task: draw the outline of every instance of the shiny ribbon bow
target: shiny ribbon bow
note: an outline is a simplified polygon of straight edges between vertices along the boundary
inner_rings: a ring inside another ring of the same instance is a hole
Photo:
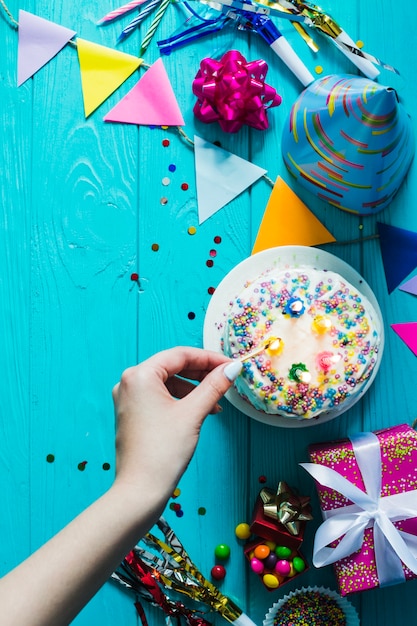
[[[276,493],[267,488],[262,489],[260,493],[260,497],[263,503],[263,510],[265,516],[279,521],[287,529],[289,533],[295,536],[299,534],[301,526],[301,522],[311,520],[312,518],[309,502],[310,498],[306,496],[297,496],[284,481],[279,481]]]
[[[323,512],[326,519],[316,531],[313,554],[313,562],[316,567],[321,567],[339,560],[361,549],[366,528],[373,527],[373,536],[376,568],[380,587],[405,581],[402,563],[408,567],[413,573],[417,575],[417,537],[406,532],[398,530],[392,522],[417,517],[417,491],[410,491],[381,497],[382,467],[379,441],[376,435],[369,432],[356,435],[350,438],[352,443],[356,461],[362,475],[365,491],[358,488],[336,471],[320,464],[306,463],[300,464],[320,484],[338,492],[350,500],[353,504]],[[339,543],[333,548],[328,545],[341,538]]]
[[[236,49],[228,52],[218,61],[207,57],[201,61],[199,70],[192,84],[192,91],[197,96],[198,100],[193,109],[195,116],[204,123],[218,122],[223,131],[231,133],[237,132],[244,124],[260,130],[268,129],[267,109],[281,104],[282,99],[275,89],[264,83],[268,67],[265,61],[261,60],[248,62]]]

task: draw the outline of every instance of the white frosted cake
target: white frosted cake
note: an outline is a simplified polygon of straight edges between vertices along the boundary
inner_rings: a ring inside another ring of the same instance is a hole
[[[223,352],[230,357],[242,360],[243,370],[235,382],[236,391],[259,411],[294,419],[312,419],[343,404],[346,408],[355,402],[365,386],[377,362],[381,322],[369,300],[337,273],[305,267],[267,270],[254,280],[246,283],[237,298],[229,304],[222,342]]]

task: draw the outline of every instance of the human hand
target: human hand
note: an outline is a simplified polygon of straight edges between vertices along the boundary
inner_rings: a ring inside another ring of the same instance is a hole
[[[230,386],[233,379],[239,372],[239,364],[218,353],[194,348],[178,347],[158,353],[137,366],[127,369],[113,390],[113,396],[117,418],[117,436],[116,441],[117,459],[116,482],[142,488],[145,477],[164,501],[168,499],[189,462],[196,447],[202,423],[208,413],[220,410],[218,402]],[[224,366],[230,364],[225,375]],[[198,386],[190,381],[199,382]]]

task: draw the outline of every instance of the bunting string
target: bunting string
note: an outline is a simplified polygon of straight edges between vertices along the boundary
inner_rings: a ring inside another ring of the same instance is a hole
[[[13,16],[4,1],[5,0],[0,0],[0,4],[4,11],[7,16],[8,20],[10,24],[14,29],[18,29],[18,23]]]

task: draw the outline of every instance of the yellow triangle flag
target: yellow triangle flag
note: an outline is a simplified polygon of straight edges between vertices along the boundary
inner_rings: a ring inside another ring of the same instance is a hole
[[[142,59],[83,39],[77,38],[76,42],[80,67],[85,116],[87,117],[125,81],[142,63]]]
[[[253,254],[272,247],[288,245],[299,245],[312,246],[332,242],[336,239],[311,212],[286,183],[282,178],[278,177],[276,181],[263,216],[262,220],[252,252]]]

